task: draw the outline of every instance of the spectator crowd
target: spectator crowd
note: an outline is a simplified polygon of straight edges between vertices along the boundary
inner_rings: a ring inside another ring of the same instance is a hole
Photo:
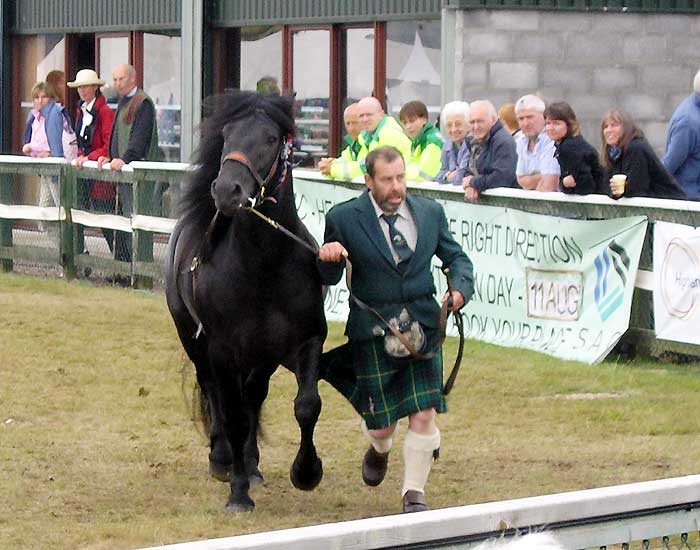
[[[575,194],[603,194],[615,199],[622,197],[645,197],[700,200],[700,70],[694,77],[692,93],[676,108],[669,123],[665,154],[660,159],[630,115],[620,109],[611,109],[602,116],[600,130],[601,147],[599,152],[583,137],[573,107],[564,101],[547,104],[535,94],[527,94],[497,110],[489,100],[481,99],[470,102],[454,101],[444,105],[437,122],[439,129],[430,121],[426,105],[420,101],[409,101],[401,107],[398,122],[384,111],[380,102],[375,97],[366,97],[345,108],[346,145],[339,158],[322,158],[317,165],[320,172],[336,179],[349,179],[366,173],[364,160],[369,152],[381,146],[391,145],[400,151],[406,162],[406,179],[418,182],[432,181],[441,184],[461,187],[467,200],[476,201],[483,191],[499,187],[521,188],[526,190]]]

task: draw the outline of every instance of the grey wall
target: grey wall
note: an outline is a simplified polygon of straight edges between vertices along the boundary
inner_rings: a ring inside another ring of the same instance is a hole
[[[547,101],[565,100],[570,103],[581,123],[584,136],[595,146],[599,146],[600,120],[606,110],[616,106],[624,108],[640,124],[650,141],[659,151],[663,150],[668,119],[679,102],[692,91],[692,78],[700,67],[700,15],[674,15],[627,13],[602,13],[507,10],[468,10],[455,12],[455,87],[466,101],[483,98],[491,100],[497,108],[505,102],[512,102],[525,93],[537,93]]]

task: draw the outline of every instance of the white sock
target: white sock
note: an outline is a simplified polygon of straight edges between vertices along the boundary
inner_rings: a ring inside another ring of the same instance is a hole
[[[408,430],[404,442],[404,481],[402,491],[402,497],[408,490],[413,490],[423,492],[432,466],[433,458],[433,451],[440,447],[440,432],[436,426],[434,434],[424,435]]]
[[[361,430],[366,439],[370,442],[376,451],[383,454],[389,452],[392,446],[393,441],[393,437],[391,436],[382,439],[374,437],[370,432],[363,418],[361,425]]]

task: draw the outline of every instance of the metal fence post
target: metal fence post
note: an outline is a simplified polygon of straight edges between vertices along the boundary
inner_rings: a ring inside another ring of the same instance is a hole
[[[60,181],[61,198],[60,205],[65,209],[65,220],[60,220],[60,256],[64,274],[66,279],[72,279],[76,277],[76,272],[74,246],[73,238],[74,234],[72,221],[71,210],[74,204],[75,188],[75,168],[69,165],[62,166],[59,175]]]
[[[13,201],[13,174],[0,174],[0,203],[4,204],[11,205]],[[13,232],[14,220],[10,219],[4,219],[0,218],[0,247],[4,248],[13,246]],[[13,262],[12,258],[2,258],[0,261],[0,270],[10,273],[13,269]]]

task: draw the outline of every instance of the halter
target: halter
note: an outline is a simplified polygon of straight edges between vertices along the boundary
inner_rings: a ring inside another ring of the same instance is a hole
[[[266,188],[277,171],[281,160],[283,165],[275,190],[284,182],[290,164],[288,160],[292,149],[292,139],[291,135],[287,135],[283,139],[274,161],[270,167],[267,175],[264,179],[253,165],[248,157],[244,152],[237,150],[232,151],[224,156],[221,163],[220,172],[226,161],[233,161],[241,164],[246,167],[258,184],[259,188],[258,192],[254,198],[252,197],[248,199],[251,203],[251,207],[253,208],[265,200],[275,200],[271,197],[266,197]]]

